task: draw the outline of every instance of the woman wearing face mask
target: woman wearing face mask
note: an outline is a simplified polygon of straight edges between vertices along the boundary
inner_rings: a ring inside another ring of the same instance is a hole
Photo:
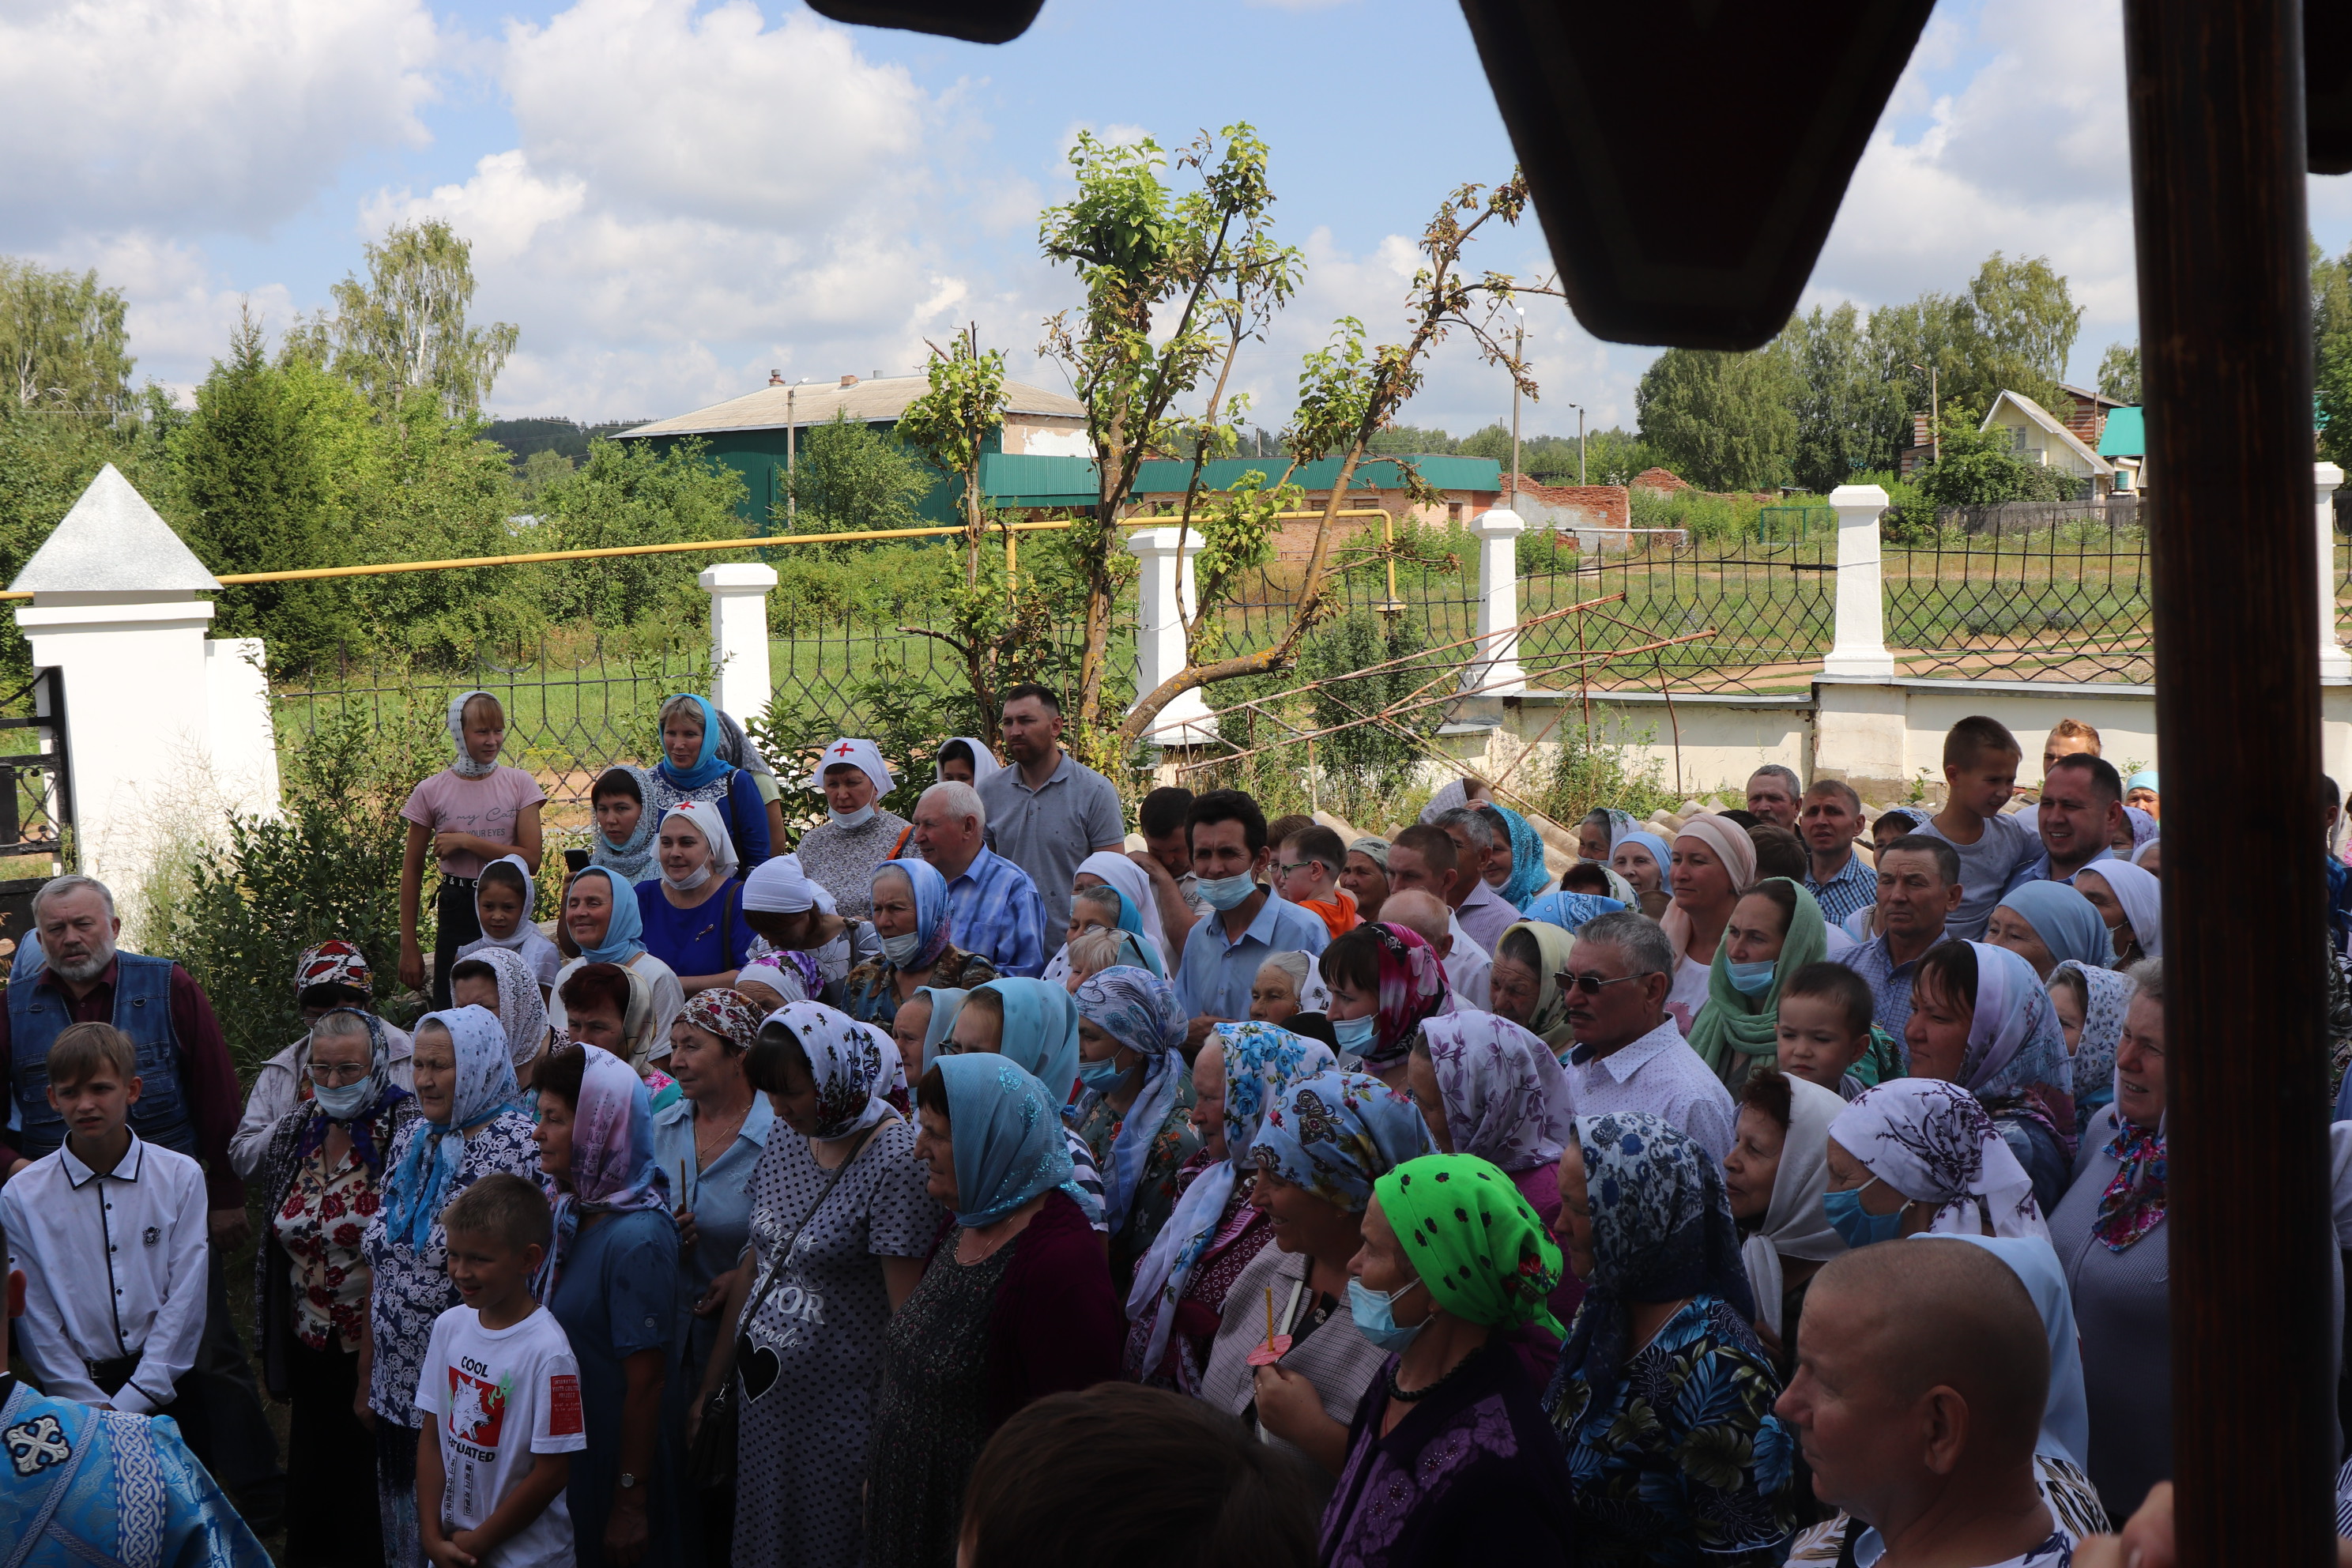
[[[1828,1130],[1848,1103],[1839,1095],[1809,1081],[1768,1069],[1752,1075],[1744,1087],[1734,1146],[1725,1163],[1726,1188],[1733,1216],[1743,1236],[1742,1259],[1757,1301],[1759,1335],[1784,1379],[1793,1371],[1797,1331],[1806,1291],[1822,1265],[1846,1247],[1828,1220],[1823,1203],[1827,1176]]]
[[[1773,1066],[1778,1053],[1778,1009],[1785,980],[1826,955],[1826,930],[1819,906],[1809,892],[1790,879],[1775,877],[1750,887],[1735,904],[1710,966],[1707,999],[1687,1033],[1689,1047],[1719,1076],[1736,1098],[1752,1070]]]
[[[870,897],[874,925],[882,943],[882,957],[853,967],[846,979],[847,1011],[856,1020],[888,1026],[900,1004],[924,985],[969,990],[996,978],[995,966],[985,957],[960,950],[951,943],[946,883],[929,861],[909,858],[885,861],[871,873]]]
[[[2048,1228],[2029,1178],[1975,1097],[1955,1084],[1914,1077],[1873,1088],[1850,1103],[1832,1124],[1826,1151],[1827,1178],[1823,1205],[1827,1218],[1850,1247],[1929,1232],[2049,1238]]]
[[[1072,1127],[1087,1144],[1103,1176],[1106,1222],[1110,1226],[1113,1283],[1124,1298],[1139,1258],[1150,1248],[1176,1203],[1176,1173],[1200,1147],[1190,1122],[1194,1095],[1191,1074],[1179,1052],[1186,1025],[1172,985],[1144,969],[1121,964],[1105,969],[1082,983],[1075,993],[1079,1038],[1078,1080],[1084,1087],[1072,1116]]]
[[[863,918],[870,912],[870,893],[875,871],[898,850],[911,825],[877,803],[894,787],[894,777],[872,740],[844,737],[824,749],[805,787],[823,795],[828,819],[802,836],[795,851],[807,876],[832,894],[843,914]]]
[[[1372,921],[1334,939],[1318,958],[1318,971],[1331,994],[1326,1011],[1337,1039],[1343,1066],[1357,1067],[1401,1090],[1414,1031],[1423,1020],[1445,1011],[1453,997],[1438,953],[1418,933],[1402,925]]]
[[[748,760],[739,764],[727,757],[730,737],[725,720],[706,698],[682,693],[666,700],[658,715],[662,761],[646,775],[642,810],[658,824],[671,807],[690,800],[709,802],[716,807],[744,867],[755,867],[768,858],[773,848],[769,809],[748,759],[752,756],[746,742],[733,749]]]
[[[1350,1426],[1346,1461],[1323,1522],[1322,1560],[1328,1563],[1562,1563],[1576,1559],[1573,1481],[1543,1414],[1539,1390],[1511,1347],[1517,1331],[1530,1324],[1551,1337],[1565,1333],[1546,1308],[1547,1294],[1563,1273],[1560,1253],[1523,1196],[1502,1173],[1473,1155],[1441,1153],[1409,1161],[1379,1179],[1364,1216],[1362,1245],[1349,1265],[1352,1310],[1360,1326],[1381,1320],[1391,1360],[1360,1401]]]
[[[563,993],[570,979],[588,964],[605,963],[621,967],[646,989],[649,1009],[639,1026],[629,1030],[631,1050],[624,1056],[643,1073],[654,1058],[667,1054],[668,1027],[685,1004],[685,993],[675,970],[646,948],[640,903],[632,889],[607,868],[592,865],[574,875],[566,891],[558,946],[568,957],[548,1005],[548,1024],[561,1036],[573,1037]]]
[[[634,890],[646,951],[676,973],[684,994],[728,986],[749,959],[754,934],[743,911],[744,883],[736,877],[735,850],[719,813],[709,803],[687,803],[670,809],[662,821],[656,844],[660,878],[637,884]]]

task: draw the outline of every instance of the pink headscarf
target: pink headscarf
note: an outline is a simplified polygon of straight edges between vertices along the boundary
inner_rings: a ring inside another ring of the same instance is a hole
[[[626,1062],[598,1047],[579,1045],[587,1056],[572,1125],[572,1174],[568,1184],[543,1178],[553,1206],[554,1234],[548,1256],[533,1283],[534,1296],[544,1304],[551,1299],[583,1213],[618,1213],[646,1209],[667,1213],[668,1181],[654,1151],[650,1101],[646,1085]]]
[[[1756,880],[1755,846],[1744,827],[1718,815],[1704,814],[1693,817],[1677,829],[1675,838],[1698,838],[1729,870],[1735,893]],[[1658,921],[1678,957],[1685,957],[1692,932],[1690,919],[1678,903],[1671,904]],[[1671,868],[1666,868],[1667,889],[1671,894]]]
[[[1361,928],[1381,943],[1378,960],[1377,1025],[1372,1047],[1362,1054],[1365,1065],[1374,1070],[1392,1067],[1409,1052],[1414,1031],[1423,1021],[1444,1011],[1452,994],[1438,954],[1419,933],[1396,923],[1372,922]]]

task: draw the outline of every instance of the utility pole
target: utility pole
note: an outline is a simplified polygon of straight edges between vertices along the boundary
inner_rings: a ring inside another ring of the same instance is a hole
[[[1579,415],[1579,487],[1583,488],[1586,482],[1585,455],[1585,409],[1580,404],[1569,404],[1568,406],[1575,408]]]
[[[1940,424],[1937,374],[1935,368],[1913,363],[1908,367],[1920,370],[1930,377],[1931,399],[1931,441],[1932,461],[1940,464]]]
[[[1512,506],[1515,510],[1519,501],[1520,472],[1520,380],[1523,374],[1524,310],[1514,303],[1513,308],[1520,319],[1515,332],[1514,364],[1514,393],[1512,415]]]
[[[788,532],[796,525],[796,493],[794,488],[795,453],[795,438],[796,435],[794,405],[796,397],[796,384],[787,388],[787,492]]]

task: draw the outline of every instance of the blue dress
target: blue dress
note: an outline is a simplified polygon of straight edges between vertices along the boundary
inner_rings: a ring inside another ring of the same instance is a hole
[[[579,1568],[601,1568],[604,1537],[620,1472],[625,1356],[651,1348],[665,1352],[665,1368],[674,1368],[678,1247],[675,1223],[665,1211],[637,1210],[604,1216],[581,1229],[572,1242],[549,1305],[568,1336],[580,1373],[589,1446],[573,1457],[566,1498],[573,1526]],[[648,1494],[649,1545],[641,1562],[648,1568],[666,1568],[676,1562],[676,1482],[656,1442],[652,1474],[639,1479]]]
[[[662,883],[656,879],[634,884],[643,927],[642,939],[646,949],[680,975],[708,975],[740,969],[749,962],[749,949],[756,936],[744,919],[742,904],[743,884],[730,878],[720,891],[692,909],[677,909],[664,895]]]

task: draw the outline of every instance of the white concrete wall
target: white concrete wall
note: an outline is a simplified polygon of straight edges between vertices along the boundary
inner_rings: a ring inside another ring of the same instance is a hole
[[[280,810],[279,771],[267,677],[266,649],[261,638],[209,638],[205,644],[211,773],[217,789],[230,807],[243,814],[275,816]]]

